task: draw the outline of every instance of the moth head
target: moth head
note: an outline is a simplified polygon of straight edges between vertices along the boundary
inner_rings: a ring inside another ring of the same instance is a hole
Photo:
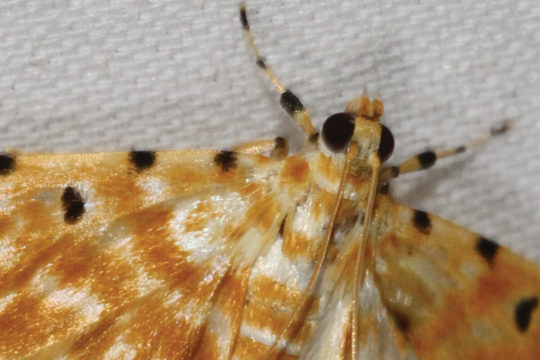
[[[394,144],[394,139],[392,134],[389,129],[378,121],[378,118],[368,118],[361,115],[345,112],[334,114],[327,118],[322,128],[321,135],[321,140],[323,147],[326,151],[334,154],[347,153],[354,142],[358,150],[358,157],[366,159],[372,154],[376,153],[381,163],[388,159],[393,152]]]

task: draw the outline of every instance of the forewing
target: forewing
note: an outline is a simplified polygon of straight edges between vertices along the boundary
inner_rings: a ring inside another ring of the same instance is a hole
[[[421,359],[537,359],[540,352],[540,312],[537,308],[540,295],[540,271],[538,265],[532,263],[489,240],[431,214],[397,205],[384,196],[378,203],[374,229],[377,234],[375,245],[376,279],[382,294],[383,301],[393,316],[397,326]]]
[[[139,152],[106,154],[17,156],[10,172],[2,173],[0,190],[0,358],[38,357],[125,358],[193,358],[203,350],[217,358],[233,350],[232,337],[227,335],[239,327],[250,268],[264,247],[274,240],[279,229],[284,197],[272,196],[275,175],[280,172],[274,163],[261,156],[240,156],[226,152]],[[212,341],[211,324],[220,323],[219,341]]]

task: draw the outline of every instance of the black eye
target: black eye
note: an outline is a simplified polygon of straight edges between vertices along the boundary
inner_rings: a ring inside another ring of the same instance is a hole
[[[393,151],[394,147],[394,138],[392,134],[388,128],[380,123],[381,127],[381,132],[380,141],[378,149],[378,155],[382,163],[389,158]]]
[[[322,129],[322,138],[327,147],[334,152],[341,152],[346,149],[354,133],[354,123],[355,115],[348,113],[337,113],[330,116],[325,122]]]

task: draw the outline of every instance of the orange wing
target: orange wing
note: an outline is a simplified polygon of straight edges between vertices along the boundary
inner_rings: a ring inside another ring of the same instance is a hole
[[[79,155],[32,155],[0,160],[0,358],[45,357],[111,358],[252,359],[263,355],[288,322],[309,279],[329,215],[333,195],[318,184],[327,183],[316,169],[327,169],[314,157],[310,161],[294,155],[279,163],[262,156],[240,155],[228,152],[185,151],[181,152],[143,152]],[[538,268],[492,242],[434,216],[399,206],[384,196],[379,199],[371,230],[369,253],[372,259],[361,294],[360,355],[375,359],[416,358],[433,359],[534,358],[540,349],[537,341],[540,326],[537,309],[540,279]],[[280,358],[343,359],[350,357],[350,316],[352,308],[351,263],[358,248],[357,238],[361,229],[362,202],[345,200],[334,230],[334,240],[309,308]]]
[[[376,281],[382,294],[382,300],[394,318],[398,328],[421,359],[537,359],[540,352],[540,312],[537,308],[540,295],[540,270],[536,264],[531,263],[494,242],[431,214],[397,205],[385,197],[380,200],[376,220],[378,236],[375,246]]]
[[[0,215],[0,358],[36,357],[41,358],[77,357],[100,358],[192,358],[195,353],[230,353],[242,312],[250,267],[259,254],[276,236],[284,213],[279,197],[268,195],[276,190],[260,179],[278,180],[281,164],[260,156],[240,156],[227,152],[184,151],[180,152],[143,152],[73,155],[43,155],[1,156]],[[212,334],[205,335],[205,328],[217,322],[223,331],[215,348],[203,347]]]
[[[225,359],[230,358],[251,359],[263,354],[282,330],[299,300],[313,267],[312,260],[328,216],[318,200],[329,197],[316,188],[308,192],[310,181],[309,164],[301,158],[292,156],[283,161],[273,161],[263,156],[241,155],[230,152],[183,151],[179,152],[144,152],[71,155],[42,155],[0,156],[0,313],[0,358],[125,358]],[[284,358],[297,358],[315,330],[320,314],[306,319]],[[312,312],[320,310],[315,300]]]

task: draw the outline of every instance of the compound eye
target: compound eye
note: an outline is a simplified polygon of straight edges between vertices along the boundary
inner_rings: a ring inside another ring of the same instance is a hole
[[[378,149],[378,153],[381,163],[388,159],[391,155],[393,151],[394,147],[394,138],[390,130],[384,125],[380,124],[381,126],[381,132],[380,141]]]
[[[355,115],[348,113],[337,113],[330,116],[325,122],[322,129],[322,138],[326,146],[333,152],[341,152],[345,151],[353,135],[355,124],[354,126]]]

